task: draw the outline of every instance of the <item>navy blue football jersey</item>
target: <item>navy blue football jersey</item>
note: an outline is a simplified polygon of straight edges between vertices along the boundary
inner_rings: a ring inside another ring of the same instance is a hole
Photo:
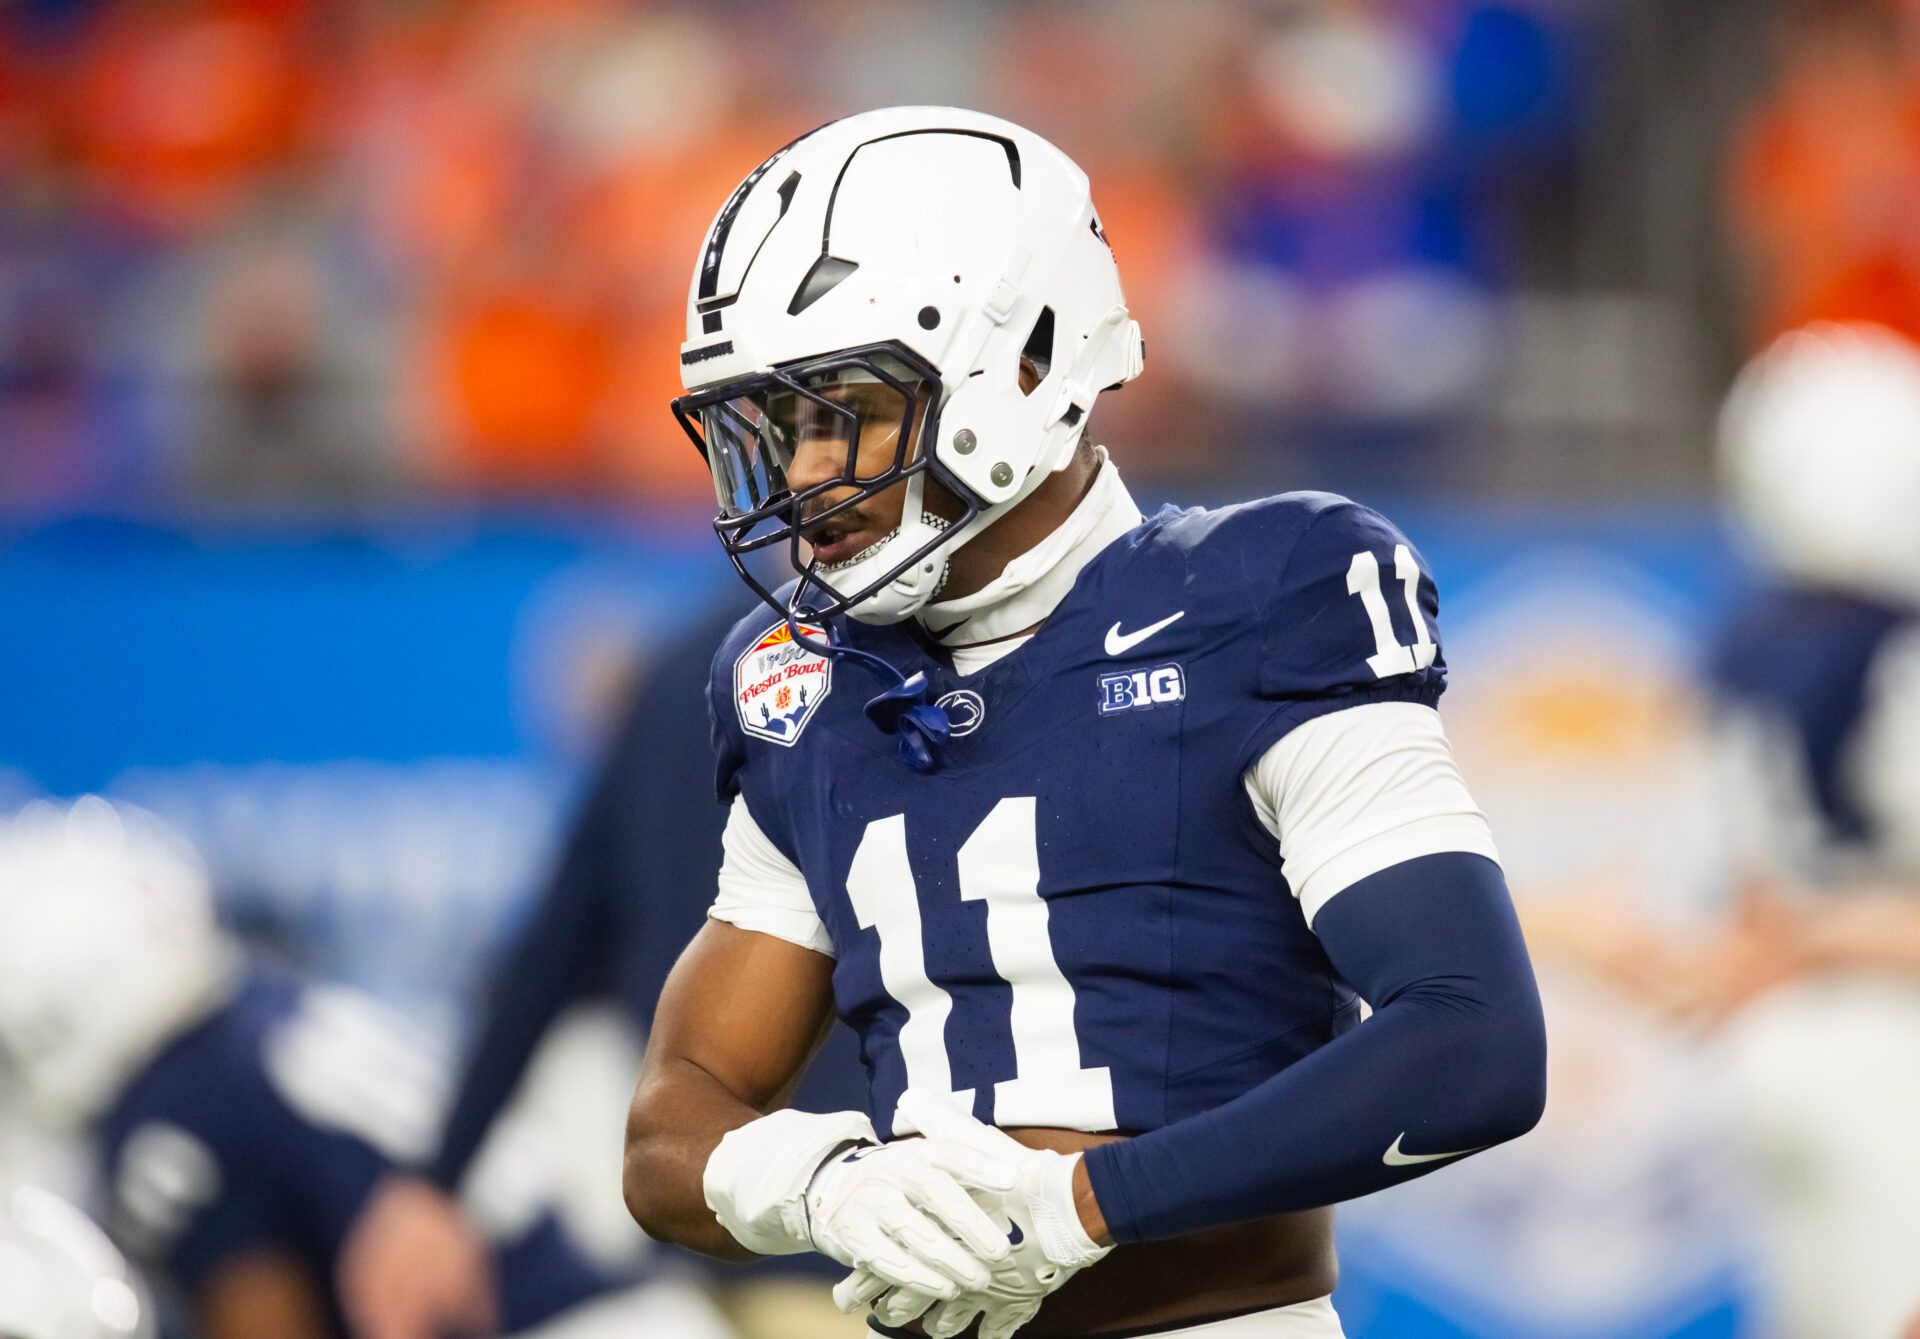
[[[876,1128],[894,1131],[894,1105],[907,1086],[962,1095],[980,1119],[1002,1125],[1144,1132],[1221,1105],[1310,1053],[1358,1021],[1358,1003],[1313,936],[1241,780],[1248,767],[1295,726],[1343,707],[1382,701],[1435,704],[1445,685],[1434,584],[1421,557],[1383,517],[1336,496],[1302,492],[1214,511],[1166,509],[1099,553],[1032,639],[988,668],[962,677],[912,623],[881,627],[836,619],[833,636],[927,678],[955,726],[935,772],[911,771],[861,709],[884,685],[855,661],[822,659],[795,642],[771,610],[742,620],[715,658],[711,691],[721,795],[741,794],[758,827],[801,871],[835,949],[835,1007],[859,1036]]]
[[[375,1184],[393,1165],[378,1146],[384,1130],[431,1120],[434,1112],[417,1108],[424,1088],[398,1081],[377,1052],[386,1044],[366,1026],[372,1006],[356,1009],[344,993],[310,987],[289,976],[255,968],[224,1006],[166,1047],[125,1089],[103,1123],[100,1149],[114,1232],[128,1249],[189,1294],[211,1280],[226,1265],[260,1250],[290,1256],[307,1266],[331,1309],[335,1306],[331,1281],[340,1246]],[[583,1256],[548,1213],[516,1240],[501,1247],[496,1266],[507,1331],[532,1325],[616,1285]],[[341,1077],[356,1061],[367,1082]],[[345,1323],[333,1312],[335,1331],[345,1336]]]

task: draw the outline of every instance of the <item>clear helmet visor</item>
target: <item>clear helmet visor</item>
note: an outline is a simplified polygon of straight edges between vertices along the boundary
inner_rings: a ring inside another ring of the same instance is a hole
[[[894,483],[905,474],[917,455],[917,431],[933,398],[934,383],[891,354],[876,352],[822,360],[760,378],[695,408],[702,445],[713,475],[721,522],[753,527],[760,522],[785,522],[768,526],[768,541],[796,522],[799,505],[839,489],[871,490]]]
[[[673,402],[674,415],[709,464],[719,506],[714,525],[722,546],[747,584],[774,608],[822,619],[860,608],[877,618],[890,607],[871,603],[885,590],[895,602],[925,599],[947,569],[935,551],[981,512],[978,500],[945,476],[934,454],[923,447],[936,436],[943,384],[937,369],[903,345],[888,343],[838,351],[681,397]],[[789,566],[802,580],[778,597],[756,574],[748,555],[784,547]],[[927,492],[935,480],[944,487],[937,497]]]

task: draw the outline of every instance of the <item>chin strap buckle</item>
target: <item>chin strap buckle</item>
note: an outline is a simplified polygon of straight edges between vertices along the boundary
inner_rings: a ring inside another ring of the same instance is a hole
[[[913,770],[923,774],[935,771],[939,764],[939,749],[950,740],[952,733],[951,721],[943,707],[926,700],[930,687],[923,672],[916,673],[866,702],[865,715],[883,732],[896,736],[900,758]]]
[[[938,770],[940,749],[952,738],[951,721],[943,707],[927,700],[931,688],[924,671],[907,676],[885,659],[836,640],[828,624],[824,640],[816,641],[801,628],[800,619],[815,616],[805,608],[789,607],[787,611],[788,629],[797,644],[816,654],[857,662],[893,684],[865,704],[864,713],[882,732],[897,737],[899,758],[911,769],[922,774]]]

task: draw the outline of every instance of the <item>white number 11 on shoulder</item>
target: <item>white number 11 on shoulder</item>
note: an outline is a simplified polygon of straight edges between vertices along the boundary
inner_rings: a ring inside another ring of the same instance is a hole
[[[1368,667],[1381,679],[1425,669],[1433,664],[1438,650],[1418,603],[1419,568],[1408,545],[1399,543],[1394,549],[1395,575],[1403,584],[1406,604],[1417,641],[1411,646],[1400,644],[1393,631],[1388,606],[1381,589],[1379,562],[1370,550],[1354,554],[1347,577],[1347,590],[1361,599],[1373,631],[1377,652],[1367,658]]]

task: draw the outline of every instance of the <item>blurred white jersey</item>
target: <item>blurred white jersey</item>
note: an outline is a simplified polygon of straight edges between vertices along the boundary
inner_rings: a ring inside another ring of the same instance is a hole
[[[1920,1048],[1920,981],[1842,978],[1813,981],[1778,990],[1744,1011],[1728,1028],[1727,1075],[1764,1210],[1755,1223],[1765,1249],[1775,1333],[1785,1339],[1899,1339],[1920,1310]]]
[[[1738,1015],[1726,1031],[1728,1089],[1757,1179],[1763,1210],[1755,1224],[1767,1241],[1768,1280],[1778,1333],[1793,1339],[1897,1339],[1920,1310],[1920,977],[1857,972],[1798,982],[1775,991]],[[1920,907],[1920,614],[1897,605],[1834,592],[1791,588],[1766,594],[1731,625],[1715,662],[1724,707],[1720,783],[1736,879],[1821,890],[1806,896],[1838,900],[1869,887],[1881,893],[1912,890]]]

